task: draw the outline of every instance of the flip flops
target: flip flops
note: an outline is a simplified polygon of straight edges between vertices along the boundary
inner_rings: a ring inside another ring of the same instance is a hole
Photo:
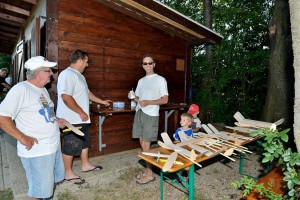
[[[68,181],[76,185],[80,185],[84,183],[85,183],[85,179],[82,179],[79,177],[75,178],[65,179],[63,180]],[[77,180],[81,180],[77,182],[74,181]]]
[[[88,172],[95,171],[99,171],[103,169],[103,167],[101,166],[95,166],[94,168],[86,171],[81,171],[84,172]]]

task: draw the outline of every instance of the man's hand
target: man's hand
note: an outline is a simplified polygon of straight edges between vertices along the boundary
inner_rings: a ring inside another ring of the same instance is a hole
[[[149,105],[149,101],[147,100],[141,100],[143,101],[139,101],[140,106],[143,107],[147,107],[145,106]]]
[[[23,135],[19,141],[24,145],[25,145],[27,150],[30,150],[35,143],[38,144],[38,140],[35,138],[25,135]]]
[[[65,126],[65,124],[66,120],[62,118],[58,118],[58,116],[56,119],[58,123],[59,127],[59,128],[63,129]]]
[[[103,100],[102,104],[106,106],[109,106],[112,101],[110,100]]]
[[[89,118],[89,117],[85,112],[81,112],[80,115],[81,120],[83,121],[87,121]]]

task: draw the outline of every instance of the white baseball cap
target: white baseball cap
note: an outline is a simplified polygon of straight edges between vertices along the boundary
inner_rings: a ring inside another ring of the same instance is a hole
[[[41,56],[36,56],[31,58],[25,62],[25,68],[30,70],[34,70],[41,67],[53,67],[57,65],[57,63],[55,62],[49,62],[48,60]]]

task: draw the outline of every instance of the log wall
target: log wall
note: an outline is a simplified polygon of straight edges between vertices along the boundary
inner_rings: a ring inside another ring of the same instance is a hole
[[[84,74],[91,91],[101,98],[116,101],[123,101],[128,104],[127,93],[132,88],[136,88],[138,80],[145,75],[144,71],[141,64],[143,55],[148,52],[153,53],[156,58],[156,65],[155,72],[165,77],[168,83],[169,95],[169,102],[184,102],[184,88],[185,78],[184,71],[176,71],[176,59],[186,59],[186,42],[180,38],[174,37],[165,32],[130,17],[112,9],[94,0],[77,1],[71,0],[60,0],[58,4],[58,60],[59,72],[70,65],[68,60],[72,51],[78,48],[85,50],[89,53],[90,57],[89,67]],[[98,116],[91,114],[92,123],[90,129],[92,140],[90,155],[94,156],[112,153],[139,147],[139,142],[131,139],[131,134],[133,119],[133,113],[130,114],[114,115],[105,120],[103,128],[103,142],[108,146],[100,152],[98,148]],[[162,131],[164,126],[164,113],[161,113],[160,119],[160,131]],[[170,116],[168,132],[174,132],[172,118]]]

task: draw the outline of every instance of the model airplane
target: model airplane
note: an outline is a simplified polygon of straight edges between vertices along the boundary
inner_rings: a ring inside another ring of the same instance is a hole
[[[70,129],[75,133],[78,135],[83,136],[84,136],[84,133],[77,128],[73,126],[73,125],[66,121],[63,122],[65,126],[66,126]]]
[[[246,133],[250,133],[258,131],[257,130],[257,129],[249,127],[250,128],[244,127],[239,127],[237,126],[233,127],[229,126],[225,126],[226,128],[236,131]]]
[[[211,135],[217,138],[222,138],[222,139],[234,141],[234,143],[239,145],[244,141],[239,138],[234,137],[230,135],[224,134],[221,135],[219,134],[214,133],[207,125],[203,124],[201,125],[202,127],[208,135]]]
[[[165,132],[161,133],[161,135],[163,142],[159,141],[158,142],[159,145],[164,148],[172,150],[176,152],[182,156],[183,157],[187,159],[200,167],[202,167],[199,163],[195,162],[197,155],[196,155],[194,150],[193,149],[190,151],[179,146],[174,144],[173,143],[170,138],[168,134]]]
[[[231,136],[238,139],[243,140],[253,140],[253,138],[251,137],[247,137],[239,134],[226,132],[227,131],[220,131],[216,129],[213,125],[209,123],[209,124],[206,125],[214,132],[212,133],[223,136]]]
[[[277,126],[283,123],[284,122],[284,118],[281,119],[273,123],[260,121],[255,120],[245,119],[241,113],[240,112],[236,112],[234,115],[234,117],[238,122],[235,123],[235,125],[243,127],[247,127],[264,128],[268,128],[272,130],[276,130]]]
[[[159,152],[156,154],[157,153],[142,152],[142,154],[149,156],[157,157],[157,161],[159,162],[161,158],[167,158],[166,162],[163,167],[162,170],[164,172],[168,171],[173,165],[174,164],[178,164],[183,165],[183,163],[181,162],[176,161],[176,159],[178,155],[178,153],[176,152],[171,153],[170,155],[164,154],[160,154],[160,152]]]
[[[215,154],[219,154],[233,161],[236,161],[228,156],[233,155],[233,148],[231,148],[225,147],[219,144],[217,144],[216,140],[215,140],[211,138],[199,138],[191,139],[191,140],[187,137],[185,133],[181,131],[179,134],[181,141],[186,142],[191,142],[187,145],[191,147],[191,148],[195,148],[199,146],[198,145],[204,146],[205,147]],[[224,152],[225,150],[225,153],[221,153]]]

